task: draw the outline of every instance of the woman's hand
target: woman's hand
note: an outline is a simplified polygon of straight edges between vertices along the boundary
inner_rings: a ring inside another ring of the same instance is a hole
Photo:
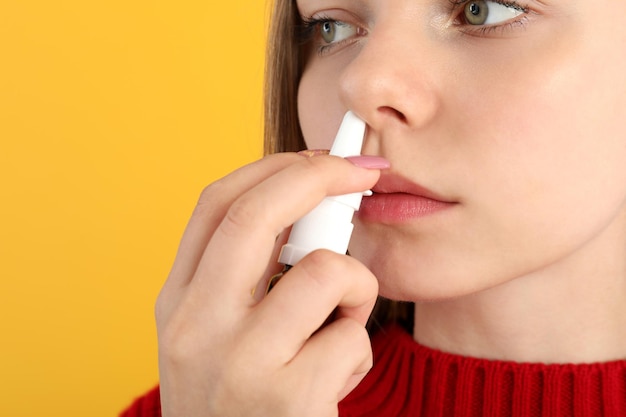
[[[329,156],[304,157],[296,154],[277,154],[246,166],[204,189],[183,237],[171,273],[159,296],[156,307],[158,333],[162,412],[166,417],[293,416],[336,416],[338,401],[356,386],[372,365],[371,346],[364,326],[376,300],[378,287],[375,277],[355,259],[323,250],[313,252],[296,265],[265,298],[260,290],[277,268],[276,258],[283,239],[276,239],[289,226],[313,208],[326,196],[363,191],[373,186],[379,177],[379,171],[360,168],[341,158]],[[333,321],[320,328],[334,311]]]

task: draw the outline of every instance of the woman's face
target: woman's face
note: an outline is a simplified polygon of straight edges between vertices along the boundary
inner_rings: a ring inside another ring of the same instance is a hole
[[[393,167],[383,176],[376,195],[366,202],[357,216],[350,251],[379,277],[383,296],[415,300],[453,297],[484,289],[525,275],[545,273],[577,273],[602,256],[624,255],[626,236],[626,14],[625,0],[541,0],[457,2],[446,0],[297,0],[298,10],[310,28],[311,50],[300,86],[298,100],[301,125],[308,148],[329,148],[344,111],[351,109],[369,124],[363,153],[389,158]]]

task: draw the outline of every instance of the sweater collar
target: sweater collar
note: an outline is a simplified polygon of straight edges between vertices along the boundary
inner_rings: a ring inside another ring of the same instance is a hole
[[[484,416],[501,417],[626,416],[626,360],[591,364],[540,364],[478,359],[443,352],[423,346],[415,342],[411,335],[395,325],[382,330],[373,337],[374,367],[361,383],[340,405],[340,416],[345,417],[354,416],[473,417]]]

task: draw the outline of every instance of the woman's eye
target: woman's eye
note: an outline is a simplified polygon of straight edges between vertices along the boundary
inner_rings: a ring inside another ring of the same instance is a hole
[[[523,8],[515,4],[506,3],[500,3],[493,1],[484,0],[482,1],[469,1],[464,7],[464,19],[468,25],[491,25],[503,23],[516,17],[526,12]]]
[[[320,31],[322,40],[327,44],[331,44],[343,41],[357,35],[357,28],[354,26],[344,22],[340,21],[327,20],[320,23]]]

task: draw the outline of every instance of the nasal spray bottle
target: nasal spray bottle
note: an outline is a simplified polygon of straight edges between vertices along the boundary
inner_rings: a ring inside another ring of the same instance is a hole
[[[278,261],[285,266],[282,272],[272,277],[268,285],[267,292],[269,292],[273,287],[290,268],[311,252],[318,249],[327,249],[340,254],[346,254],[353,227],[352,220],[354,212],[359,209],[363,195],[371,195],[370,191],[327,197],[316,207],[293,225],[288,241],[282,248]],[[351,112],[347,112],[342,122],[330,151],[330,155],[343,157],[360,155],[365,132],[365,123]]]

